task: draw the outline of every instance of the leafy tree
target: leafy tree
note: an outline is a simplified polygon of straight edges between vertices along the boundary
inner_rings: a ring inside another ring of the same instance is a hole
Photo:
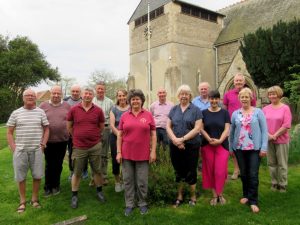
[[[113,100],[115,99],[116,95],[116,91],[119,89],[126,89],[126,83],[124,78],[118,78],[113,74],[104,70],[95,70],[90,76],[88,82],[89,86],[94,87],[95,87],[96,83],[100,81],[104,81],[106,84],[106,96]]]
[[[42,80],[59,80],[60,76],[57,68],[53,69],[50,64],[46,61],[45,57],[40,51],[37,45],[32,42],[29,38],[19,36],[11,40],[0,35],[0,88],[5,90],[5,92],[9,90],[11,94],[12,100],[12,108],[7,109],[7,111],[11,111],[16,108],[20,106],[22,97],[22,92],[27,88],[31,86],[35,86],[39,84]],[[1,95],[0,98],[1,98],[5,98]],[[3,99],[1,99],[2,103]]]
[[[271,28],[266,29],[260,28],[254,33],[251,33],[244,36],[243,44],[240,48],[248,70],[257,86],[262,88],[266,88],[275,85],[284,86],[284,82],[288,81],[292,78],[289,72],[289,67],[300,63],[300,20],[294,20],[288,23],[280,21]]]
[[[296,105],[299,103],[300,97],[300,65],[297,64],[292,67],[288,68],[291,72],[290,76],[291,76],[293,80],[287,81],[284,84],[285,89],[290,92],[290,99],[289,97],[290,102]]]

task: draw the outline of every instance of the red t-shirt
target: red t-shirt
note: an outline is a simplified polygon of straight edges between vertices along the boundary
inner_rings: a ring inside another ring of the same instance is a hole
[[[155,123],[152,115],[149,111],[143,110],[136,116],[130,111],[125,112],[122,116],[119,123],[119,130],[123,131],[122,140],[122,144],[121,148],[122,152],[122,158],[129,160],[138,161],[144,161],[149,160],[150,154],[150,143],[151,131],[155,129]]]
[[[87,149],[92,147],[101,141],[101,136],[99,124],[105,122],[105,120],[103,112],[100,108],[93,104],[91,108],[87,111],[85,111],[81,104],[79,104],[72,107],[69,112],[67,116],[67,121],[73,121],[73,133],[72,135],[74,148]]]

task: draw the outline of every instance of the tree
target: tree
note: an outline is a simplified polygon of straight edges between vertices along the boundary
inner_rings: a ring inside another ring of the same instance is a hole
[[[126,83],[124,78],[118,78],[113,74],[104,70],[95,70],[90,76],[88,82],[89,86],[94,87],[95,87],[96,83],[100,81],[104,81],[106,84],[106,96],[110,98],[111,99],[115,99],[116,97],[116,91],[119,89],[126,89]]]
[[[66,96],[70,94],[70,89],[72,85],[76,83],[76,78],[66,77],[68,76],[64,76],[57,82],[55,82],[47,80],[47,82],[46,83],[51,86],[57,85],[61,86],[62,92],[64,96]]]
[[[290,80],[291,78],[288,68],[300,62],[300,20],[294,20],[288,23],[280,21],[271,28],[267,29],[259,28],[255,33],[251,33],[244,36],[243,43],[240,49],[242,53],[247,69],[251,75],[255,83],[258,87],[265,88],[275,85],[284,86],[284,82]]]
[[[289,68],[289,69],[291,72],[290,76],[294,79],[293,80],[287,81],[284,83],[284,87],[290,94],[290,99],[289,97],[290,102],[296,105],[299,103],[300,97],[300,65],[297,64]]]
[[[29,38],[19,36],[11,40],[7,37],[0,36],[0,89],[4,89],[6,93],[8,89],[11,93],[12,101],[13,108],[7,109],[9,111],[20,106],[23,92],[28,87],[37,85],[43,80],[59,80],[60,76],[57,68],[53,69],[50,64],[46,61],[45,57],[40,51],[37,45],[32,42]],[[0,98],[4,98],[1,95]]]

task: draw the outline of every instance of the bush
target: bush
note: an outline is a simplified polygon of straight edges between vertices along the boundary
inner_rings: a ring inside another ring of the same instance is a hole
[[[300,163],[300,136],[298,132],[294,130],[293,134],[291,136],[291,140],[289,148],[289,160],[288,158],[289,164],[296,164]]]
[[[157,148],[157,162],[150,165],[149,175],[148,196],[149,202],[156,205],[160,205],[171,204],[176,197],[177,193],[177,186],[175,182],[175,178],[173,166],[172,166],[169,153],[169,148],[165,151],[161,148]]]

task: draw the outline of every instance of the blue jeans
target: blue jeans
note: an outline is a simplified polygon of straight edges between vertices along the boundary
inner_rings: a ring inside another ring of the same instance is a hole
[[[259,173],[260,160],[261,160],[259,155],[260,151],[254,150],[235,150],[235,155],[237,159],[240,170],[241,179],[242,181],[243,193],[243,197],[248,199],[250,205],[257,205],[258,203],[258,189],[259,181],[258,177]]]
[[[169,142],[168,135],[167,137],[166,129],[162,128],[156,128],[157,140],[157,145],[159,146],[161,143],[163,148],[165,151],[167,146],[168,146]]]

